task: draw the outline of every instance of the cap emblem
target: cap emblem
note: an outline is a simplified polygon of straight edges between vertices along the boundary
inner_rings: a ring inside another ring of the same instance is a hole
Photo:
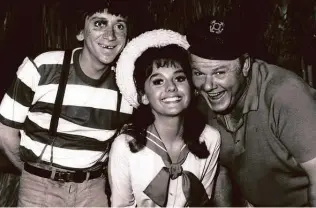
[[[223,23],[225,22],[215,21],[217,20],[212,20],[210,23],[209,27],[209,31],[212,33],[221,34],[223,32],[225,24]]]

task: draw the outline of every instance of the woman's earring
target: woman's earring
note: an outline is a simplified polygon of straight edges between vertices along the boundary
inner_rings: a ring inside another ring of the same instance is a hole
[[[196,89],[194,91],[194,95],[197,96],[201,93]]]
[[[148,100],[146,95],[143,95],[141,98],[142,104],[147,105],[149,104],[149,100]]]

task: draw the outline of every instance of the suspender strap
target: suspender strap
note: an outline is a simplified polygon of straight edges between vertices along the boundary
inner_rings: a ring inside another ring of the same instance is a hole
[[[122,100],[122,96],[120,92],[118,90],[117,95],[117,99],[116,114],[114,119],[116,122],[116,126],[117,128],[120,123],[120,109]]]
[[[57,129],[59,118],[60,112],[61,114],[61,109],[63,100],[69,72],[72,50],[66,50],[65,53],[63,62],[62,69],[60,77],[58,89],[55,101],[54,107],[50,124],[49,133],[52,136],[56,136]]]

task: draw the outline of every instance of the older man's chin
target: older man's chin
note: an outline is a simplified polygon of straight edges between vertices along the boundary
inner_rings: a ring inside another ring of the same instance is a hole
[[[231,109],[225,109],[227,108],[222,109],[222,108],[219,109],[213,106],[220,105],[218,104],[212,104],[212,102],[211,102],[209,97],[208,94],[205,93],[201,93],[202,96],[206,102],[208,106],[214,113],[218,114],[225,115],[229,113]]]

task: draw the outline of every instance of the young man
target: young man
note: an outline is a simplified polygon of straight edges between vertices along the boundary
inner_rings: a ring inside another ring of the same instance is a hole
[[[193,81],[196,88],[202,98],[201,109],[208,117],[210,124],[219,129],[222,140],[220,154],[220,163],[231,177],[232,182],[236,183],[242,194],[248,202],[256,206],[316,206],[316,91],[308,86],[302,79],[290,71],[257,59],[252,59],[247,52],[246,46],[247,42],[241,32],[238,16],[227,15],[225,19],[219,19],[212,17],[201,20],[186,34],[190,45],[191,61],[193,69]],[[219,179],[228,179],[220,172],[216,186],[229,190],[227,181]],[[216,189],[215,195],[222,199],[226,191]]]
[[[118,0],[114,1],[98,0],[93,2],[85,1],[76,2],[82,4],[82,27],[77,36],[78,41],[83,41],[83,48],[78,48],[72,51],[69,73],[66,78],[67,82],[59,119],[56,136],[51,136],[49,130],[56,96],[58,89],[64,55],[64,51],[56,51],[44,53],[34,59],[26,58],[17,71],[17,77],[3,99],[0,108],[0,134],[2,148],[13,163],[22,170],[18,206],[109,206],[105,192],[104,164],[108,155],[109,140],[114,134],[119,122],[125,120],[133,110],[124,99],[121,100],[115,81],[115,75],[113,69],[116,59],[126,44],[128,35],[128,1]]]

